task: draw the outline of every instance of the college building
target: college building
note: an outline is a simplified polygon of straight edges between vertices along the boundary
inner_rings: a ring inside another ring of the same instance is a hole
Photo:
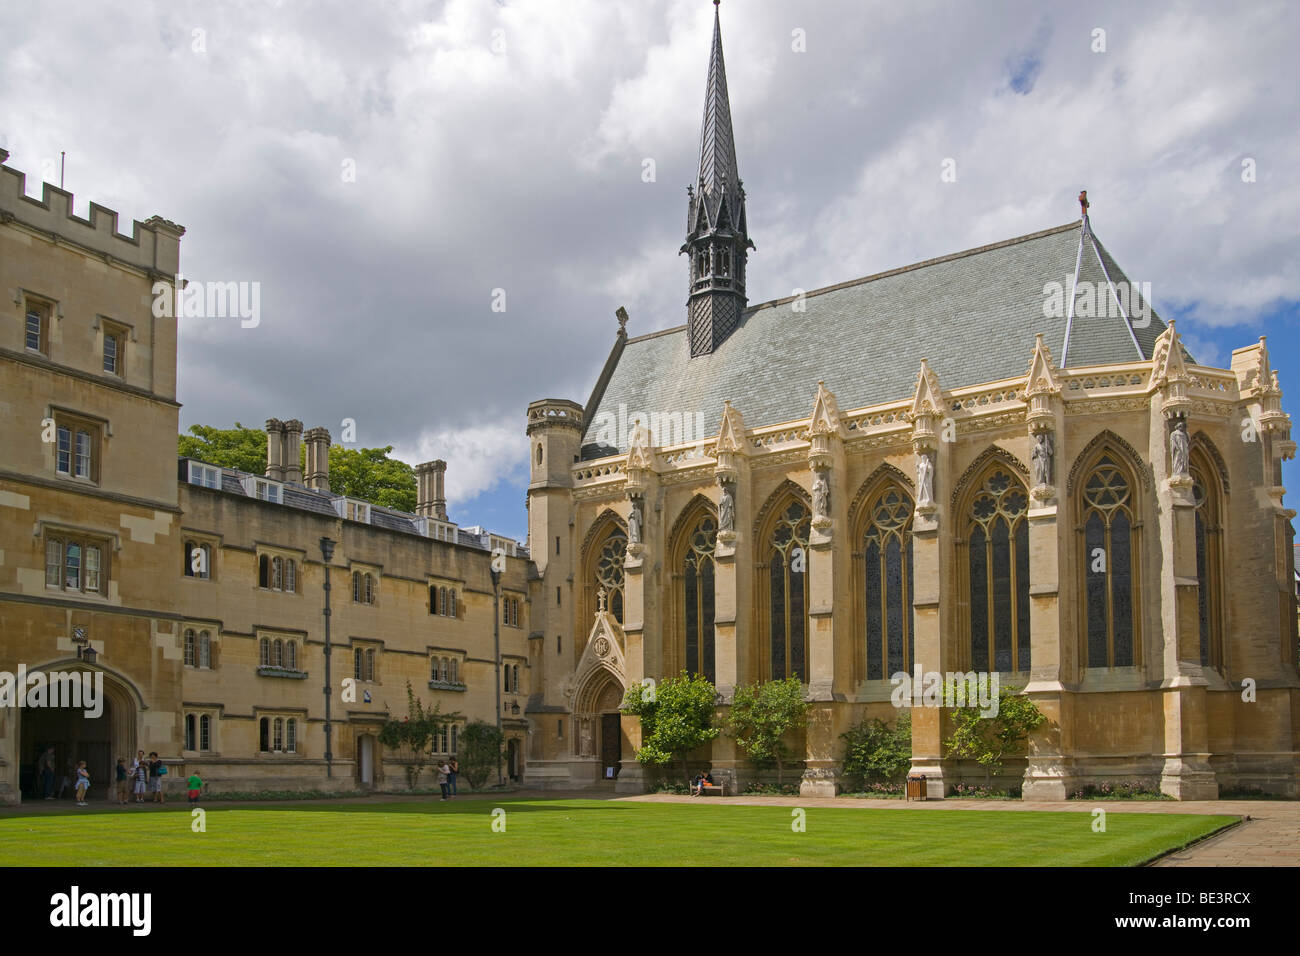
[[[269,419],[267,472],[256,476],[177,456],[176,321],[151,307],[174,292],[183,228],[157,216],[119,233],[116,213],[92,204],[88,221],[73,214],[70,194],[45,184],[40,201],[26,196],[22,172],[0,166],[0,672],[102,672],[108,708],[98,721],[69,710],[0,708],[0,800],[17,800],[41,745],[90,762],[93,779],[106,782],[113,758],[151,750],[227,791],[401,787],[401,764],[377,742],[382,721],[406,714],[406,689],[460,717],[433,749],[454,754],[463,720],[500,721],[508,742],[507,774],[528,788],[643,790],[652,776],[634,760],[640,724],[618,710],[629,686],[695,672],[714,682],[722,715],[739,685],[797,676],[811,704],[808,726],[791,736],[805,794],[834,794],[842,785],[843,732],[867,717],[895,721],[895,675],[997,674],[1001,685],[1022,688],[1046,717],[1013,771],[1027,798],[1059,800],[1088,785],[1135,780],[1181,799],[1209,799],[1228,789],[1300,796],[1300,710],[1294,534],[1280,476],[1296,446],[1265,340],[1243,345],[1224,369],[1200,364],[1098,238],[1082,193],[1078,220],[755,306],[746,299],[750,240],[716,13],[696,179],[687,198],[685,323],[632,337],[622,308],[611,351],[585,402],[546,398],[529,404],[528,541],[523,544],[448,520],[441,462],[420,464],[417,513],[406,514],[330,492],[327,430]],[[913,709],[913,766],[936,798],[985,771],[946,755],[950,713],[927,705]],[[738,786],[759,774],[724,734],[692,759]]]
[[[627,757],[639,741],[637,719],[616,713],[625,687],[690,671],[715,682],[722,711],[737,685],[797,675],[813,704],[807,729],[789,742],[803,759],[802,792],[831,795],[840,786],[841,734],[863,718],[895,719],[893,674],[997,673],[1002,686],[1021,687],[1046,717],[1021,763],[1026,798],[1063,799],[1082,787],[1129,779],[1184,799],[1212,798],[1222,789],[1255,789],[1296,796],[1300,765],[1300,710],[1291,510],[1284,505],[1281,466],[1296,450],[1265,340],[1234,350],[1229,368],[1201,366],[1093,232],[1085,193],[1075,222],[754,306],[745,297],[751,242],[734,141],[720,32],[715,13],[697,179],[688,194],[686,323],[630,338],[624,311],[607,361],[585,403],[549,399],[530,405],[529,543],[542,584],[533,617],[557,666],[536,677],[542,701],[571,715],[568,736],[536,735],[525,781],[561,787],[601,778],[621,754],[618,789],[639,790],[646,773]],[[949,714],[922,706],[913,711],[913,771],[926,773],[931,797],[985,771],[946,757]],[[725,734],[696,758],[739,784],[755,773]]]

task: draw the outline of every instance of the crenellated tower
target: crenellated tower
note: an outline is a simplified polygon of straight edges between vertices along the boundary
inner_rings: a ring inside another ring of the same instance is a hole
[[[698,180],[688,191],[687,239],[680,251],[690,255],[690,287],[688,303],[690,357],[712,353],[737,327],[747,302],[745,287],[745,269],[748,249],[755,248],[747,233],[744,190],[738,172],[720,32],[720,24],[715,0],[715,20],[702,126]]]

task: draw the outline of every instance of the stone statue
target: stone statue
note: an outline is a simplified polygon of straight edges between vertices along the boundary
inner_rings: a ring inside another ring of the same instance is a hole
[[[628,519],[628,539],[630,544],[640,544],[641,524],[640,506],[638,502],[634,501]]]
[[[1189,477],[1189,440],[1186,430],[1185,422],[1179,420],[1174,426],[1170,436],[1170,450],[1173,476],[1178,477]]]
[[[723,483],[719,511],[719,531],[730,532],[734,530],[734,498],[730,483]]]
[[[1052,485],[1054,447],[1050,432],[1044,431],[1038,434],[1036,443],[1032,452],[1032,459],[1034,474],[1034,481],[1037,486],[1048,486]]]
[[[829,517],[829,485],[824,471],[817,471],[813,487],[813,509],[815,517]]]
[[[917,506],[930,506],[934,504],[933,493],[933,474],[934,466],[929,452],[920,452],[917,456],[917,485],[918,491]]]
[[[581,722],[581,737],[580,754],[583,756],[589,756],[593,755],[592,748],[592,732],[590,718],[583,718]]]

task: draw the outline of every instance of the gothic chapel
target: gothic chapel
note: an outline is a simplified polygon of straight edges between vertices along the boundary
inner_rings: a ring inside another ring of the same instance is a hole
[[[867,716],[894,722],[891,674],[996,671],[1003,686],[1021,687],[1048,719],[1032,736],[1022,767],[1025,798],[1059,800],[1085,785],[1136,779],[1180,799],[1208,799],[1231,787],[1300,796],[1300,703],[1291,518],[1283,502],[1281,462],[1296,450],[1264,339],[1234,351],[1229,369],[1200,366],[1107,251],[1088,220],[1086,195],[1073,222],[756,306],[747,301],[747,196],[738,171],[719,24],[715,13],[696,181],[689,191],[685,245],[690,270],[685,324],[629,338],[623,311],[611,353],[585,404],[551,398],[530,404],[529,550],[541,585],[533,590],[527,786],[572,788],[615,777],[618,791],[644,788],[637,719],[617,712],[630,683],[700,672],[716,685],[722,710],[739,684],[798,675],[813,706],[801,743],[803,793],[836,793],[845,730]],[[932,798],[984,771],[946,757],[947,712],[920,706],[913,711],[913,770],[925,773]],[[696,758],[738,784],[757,773],[725,734]],[[1045,291],[1071,277],[1055,304]],[[701,420],[707,441],[683,431]]]

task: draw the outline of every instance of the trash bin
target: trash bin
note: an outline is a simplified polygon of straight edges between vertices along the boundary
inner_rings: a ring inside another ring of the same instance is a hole
[[[927,799],[927,778],[925,774],[921,773],[912,773],[907,776],[906,783],[906,800],[921,800],[923,801]]]

